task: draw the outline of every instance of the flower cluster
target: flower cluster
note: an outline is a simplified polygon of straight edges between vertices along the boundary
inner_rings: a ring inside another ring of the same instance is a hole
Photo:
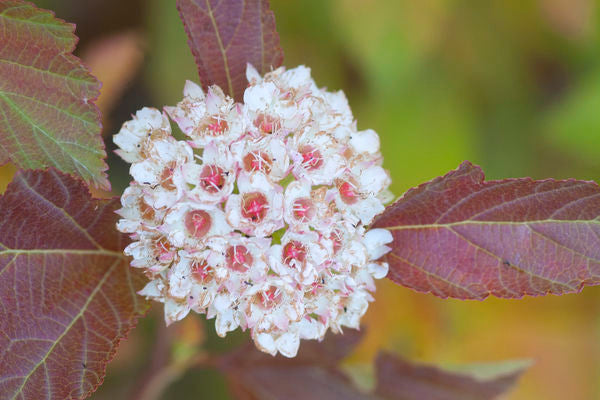
[[[143,269],[150,281],[140,294],[164,303],[167,324],[182,319],[192,310],[216,318],[215,326],[220,337],[237,328],[248,329],[258,348],[273,355],[278,352],[291,358],[296,355],[300,339],[321,339],[328,329],[338,333],[345,327],[357,328],[375,289],[374,280],[387,275],[388,264],[377,260],[390,249],[391,234],[385,229],[365,229],[390,197],[388,173],[383,169],[377,134],[373,130],[358,131],[344,94],[328,92],[316,86],[308,68],[302,66],[288,70],[280,68],[262,77],[249,65],[243,104],[236,103],[214,85],[206,93],[194,83],[186,82],[183,99],[176,107],[165,107],[165,112],[143,107],[114,137],[120,157],[131,163],[130,172],[134,180],[122,195],[118,230],[132,235],[133,241],[124,251],[133,258],[131,265]],[[172,134],[168,116],[176,122],[188,139],[176,140]]]

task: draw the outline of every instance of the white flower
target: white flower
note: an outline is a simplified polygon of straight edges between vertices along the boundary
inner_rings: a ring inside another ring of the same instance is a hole
[[[344,172],[345,162],[343,155],[340,152],[341,148],[337,144],[335,139],[330,135],[322,131],[315,132],[308,127],[303,133],[294,137],[287,143],[294,166],[292,171],[297,180],[308,180],[313,185],[329,185],[339,176]]]
[[[153,143],[153,154],[147,158],[132,164],[130,169],[130,173],[138,184],[146,185],[152,191],[148,191],[151,195],[146,197],[155,209],[170,206],[182,198],[186,183],[183,174],[184,165],[192,160],[192,149],[184,142],[177,142],[173,140],[159,140]]]
[[[391,247],[385,246],[393,241],[392,235],[389,230],[383,229],[371,229],[365,233],[363,243],[365,244],[370,260],[376,260],[383,256],[391,250]]]
[[[387,276],[388,264],[380,260],[390,249],[391,233],[383,229],[367,230],[367,226],[389,198],[389,175],[382,167],[379,138],[373,130],[358,131],[344,92],[331,93],[317,87],[307,67],[279,68],[261,77],[255,69],[248,65],[247,74],[249,85],[244,94],[244,104],[237,104],[214,85],[205,92],[191,81],[185,84],[183,100],[174,107],[164,107],[167,114],[145,107],[114,136],[120,155],[132,164],[130,170],[134,180],[122,195],[117,229],[130,235],[133,241],[123,252],[133,258],[131,266],[142,269],[150,281],[139,294],[164,304],[166,324],[178,321],[192,311],[214,318],[217,334],[223,336],[235,329],[249,330],[256,346],[264,352],[294,357],[302,340],[321,340],[329,329],[338,334],[345,327],[357,328],[375,289],[375,280]],[[180,142],[172,136],[167,113],[190,139]]]
[[[379,138],[376,132],[370,129],[363,131],[357,132],[353,132],[348,143],[354,152],[359,153],[366,153],[372,156],[379,156],[380,144]]]
[[[272,136],[262,136],[257,139],[250,139],[243,141],[236,142],[231,145],[232,151],[241,169],[248,174],[256,172],[260,172],[266,175],[274,184],[287,176],[290,170],[290,160],[285,143],[282,139]]]
[[[355,291],[347,297],[344,303],[344,312],[340,313],[336,322],[340,325],[356,329],[359,329],[360,318],[363,316],[367,309],[369,301],[372,301],[372,297],[367,291]]]
[[[207,206],[192,202],[180,202],[171,208],[164,219],[164,223],[159,229],[162,233],[168,237],[170,241],[175,247],[190,250],[202,248],[206,240],[214,236],[223,236],[229,234],[232,230],[231,226],[226,222],[225,215],[222,210],[213,206]]]
[[[244,133],[244,122],[240,115],[242,111],[239,106],[235,105],[232,99],[225,95],[218,86],[211,86],[205,96],[201,88],[192,82],[187,80],[184,91],[184,99],[175,107],[165,107],[165,111],[176,121],[182,131],[192,139],[191,144],[195,147],[201,147],[213,141],[230,142],[236,139]]]
[[[286,135],[297,130],[306,119],[307,115],[300,113],[296,103],[282,98],[284,95],[273,82],[264,82],[250,87],[244,92],[244,103],[247,117],[255,131],[259,134],[266,134]]]
[[[284,206],[284,218],[287,224],[295,230],[301,232],[310,230],[311,227],[320,232],[327,232],[338,222],[339,218],[338,214],[332,211],[332,206],[331,202],[327,200],[327,190],[321,189],[313,189],[308,181],[293,181],[287,187],[285,191]]]
[[[218,204],[226,200],[233,190],[236,178],[236,165],[234,157],[227,146],[213,142],[210,142],[204,149],[202,156],[198,157],[202,162],[201,164],[195,163],[187,164],[183,171],[184,178],[189,187],[194,187],[189,192],[189,196],[194,198],[195,202],[207,204]]]
[[[131,187],[126,188],[121,198],[121,203],[123,207],[117,213],[122,217],[117,224],[118,230],[125,233],[134,233],[141,232],[145,230],[151,231],[156,229],[160,224],[165,214],[165,209],[156,209],[145,200],[145,194],[142,186],[133,184]]]
[[[282,238],[280,245],[273,245],[270,250],[269,257],[269,263],[274,272],[285,279],[289,277],[293,282],[305,285],[310,285],[317,280],[322,264],[326,262],[329,255],[327,249],[320,243],[318,234],[314,232],[299,233],[291,231],[287,231]]]
[[[349,172],[336,180],[335,200],[338,208],[344,215],[347,220],[353,224],[360,222],[365,225],[369,224],[375,216],[382,212],[384,208],[382,201],[377,197],[378,189],[382,190],[389,185],[389,178],[383,169],[377,166],[373,166],[362,173],[359,177]]]
[[[150,150],[152,144],[157,138],[168,137],[171,135],[171,128],[168,120],[166,116],[158,110],[145,107],[137,112],[133,119],[124,123],[119,133],[113,136],[114,143],[121,147],[115,152],[126,161],[131,163],[139,161],[144,158],[144,153]]]
[[[165,236],[153,235],[141,235],[140,239],[128,245],[124,250],[125,254],[134,258],[131,263],[132,267],[143,268],[153,276],[169,267],[175,258],[176,252],[168,240]]]
[[[238,178],[238,187],[240,194],[232,194],[227,201],[226,206],[227,221],[235,228],[246,234],[260,237],[264,237],[270,235],[277,230],[283,228],[284,224],[283,218],[283,195],[281,187],[269,181],[265,175],[257,172],[249,175],[241,172]]]

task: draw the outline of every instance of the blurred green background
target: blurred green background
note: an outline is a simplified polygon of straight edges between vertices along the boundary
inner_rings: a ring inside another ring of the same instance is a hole
[[[591,0],[330,0],[271,0],[287,66],[308,65],[318,85],[334,90],[343,89],[348,97],[360,129],[373,128],[380,134],[386,167],[392,172],[394,194],[401,195],[406,189],[454,169],[465,158],[482,166],[489,179],[526,176],[598,180],[600,173],[600,63],[599,1]],[[389,349],[412,359],[449,366],[486,361],[531,358],[535,363],[507,399],[600,399],[600,288],[586,288],[582,294],[511,301],[492,299],[481,302],[442,300],[385,282],[380,282],[376,300],[366,315],[367,338],[346,362],[352,370],[368,376],[368,365],[379,349]],[[108,150],[113,150],[109,138],[140,107],[174,105],[180,98],[185,79],[197,80],[197,74],[173,0],[41,0],[34,3],[56,11],[57,16],[76,23],[81,40],[77,52],[104,83],[101,99]],[[212,322],[196,316],[166,329],[162,322],[162,308],[156,307],[130,335],[109,367],[105,383],[92,398],[116,400],[141,397],[141,386],[155,385],[145,399],[229,398],[224,379],[213,371],[194,368],[185,371],[185,359],[200,348],[218,352],[245,340],[245,334],[235,333],[224,340],[215,337]],[[111,154],[109,161],[114,193],[119,194],[128,182],[126,166]]]

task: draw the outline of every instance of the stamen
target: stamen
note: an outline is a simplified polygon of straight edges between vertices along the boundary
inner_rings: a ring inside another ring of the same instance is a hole
[[[138,201],[138,205],[140,213],[142,219],[153,221],[155,218],[155,212],[154,208],[147,204],[141,196]]]
[[[168,262],[172,260],[173,254],[172,247],[170,243],[167,238],[162,237],[156,242],[155,249],[156,261],[164,262]]]
[[[206,283],[211,280],[212,268],[213,267],[209,266],[206,260],[195,260],[192,264],[191,269],[192,273],[192,277],[201,283]]]
[[[298,241],[292,241],[284,246],[283,252],[284,262],[288,265],[293,268],[298,264],[303,262],[306,257],[306,250],[304,246]]]
[[[277,305],[280,301],[282,297],[282,293],[277,287],[271,286],[268,290],[261,292],[261,303],[264,308],[271,308]]]
[[[321,152],[317,149],[312,146],[308,145],[304,145],[299,148],[299,151],[303,159],[302,167],[308,170],[314,170],[320,168],[323,164],[323,158]]]
[[[359,193],[356,189],[356,185],[349,181],[342,181],[338,186],[339,193],[342,200],[347,204],[353,204],[358,201],[360,197]]]
[[[161,174],[160,179],[160,183],[159,181],[160,186],[167,190],[176,190],[176,187],[173,181],[173,174],[176,167],[176,161],[171,161],[166,167]]]
[[[311,219],[315,216],[315,210],[314,206],[312,202],[309,198],[301,198],[296,200],[293,204],[293,214],[296,219],[302,222],[307,221]]]
[[[210,124],[208,124],[208,128],[209,132],[212,136],[217,136],[223,134],[223,133],[228,127],[228,125],[226,121],[222,119],[223,118],[219,115],[215,117],[213,117],[214,122]]]
[[[188,233],[192,236],[198,239],[202,238],[208,233],[211,227],[212,223],[212,219],[209,213],[203,210],[191,210],[186,214],[185,219],[185,226]]]
[[[255,119],[254,124],[260,131],[264,133],[271,134],[273,131],[275,127],[274,120],[272,117],[264,115],[265,114],[261,114]]]
[[[228,248],[226,252],[226,262],[229,269],[240,272],[244,272],[248,270],[251,266],[253,262],[253,258],[251,254],[244,245],[235,245]]]
[[[268,154],[264,152],[260,151],[255,151],[249,153],[245,155],[243,159],[244,169],[248,172],[260,171],[269,174],[271,170],[272,161]]]
[[[215,165],[206,165],[202,170],[200,177],[200,183],[204,190],[210,193],[216,193],[223,189],[225,182],[225,174],[222,168]]]
[[[262,193],[258,192],[244,194],[242,202],[242,216],[254,222],[258,223],[262,221],[266,216],[269,209],[269,204],[266,198]]]

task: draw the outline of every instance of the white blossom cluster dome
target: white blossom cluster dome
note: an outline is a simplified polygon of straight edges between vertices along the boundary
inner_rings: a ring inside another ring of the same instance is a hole
[[[183,99],[176,107],[165,107],[165,112],[143,107],[114,137],[118,154],[131,164],[130,172],[134,180],[122,195],[118,230],[131,234],[133,241],[124,251],[133,258],[132,267],[142,268],[150,281],[139,294],[164,303],[166,324],[182,319],[192,310],[216,319],[216,331],[221,336],[237,328],[249,329],[256,345],[261,351],[292,357],[296,355],[301,339],[322,339],[328,328],[337,333],[344,327],[357,328],[375,289],[374,281],[387,275],[388,264],[377,260],[388,251],[392,236],[386,229],[365,229],[390,198],[388,173],[383,169],[378,136],[373,130],[358,131],[343,91],[331,93],[317,87],[308,68],[302,66],[288,70],[280,68],[262,77],[249,65],[246,73],[250,84],[245,91],[243,104],[236,103],[214,85],[205,93],[197,84],[187,81]],[[188,140],[175,140],[167,115],[179,125]]]

